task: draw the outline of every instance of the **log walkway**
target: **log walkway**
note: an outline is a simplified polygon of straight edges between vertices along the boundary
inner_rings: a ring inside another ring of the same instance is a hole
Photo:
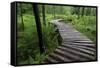
[[[54,52],[49,55],[43,62],[44,63],[53,63],[68,62],[76,62],[85,61],[89,61],[96,60],[96,48],[95,44],[91,43],[93,42],[85,36],[74,28],[73,27],[72,25],[66,24],[59,20],[53,20],[49,23],[51,23],[56,26],[62,38],[62,44],[57,47]]]

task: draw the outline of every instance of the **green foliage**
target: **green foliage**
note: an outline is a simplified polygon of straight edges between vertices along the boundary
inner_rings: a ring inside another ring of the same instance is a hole
[[[55,34],[54,27],[49,25],[48,26],[44,26],[41,22],[42,26],[43,34],[46,51],[45,53],[41,55],[39,49],[39,43],[38,36],[37,32],[36,25],[34,18],[34,16],[27,14],[29,15],[25,14],[23,16],[25,30],[23,32],[22,29],[21,22],[20,18],[21,18],[19,14],[18,17],[18,22],[20,22],[16,24],[18,25],[17,27],[17,31],[18,29],[17,34],[17,42],[18,40],[17,45],[17,59],[18,57],[17,63],[20,64],[37,64],[41,63],[44,59],[45,58],[47,57],[50,52],[54,51],[54,50],[57,46],[58,44],[57,35]],[[47,22],[48,25],[48,21],[51,21],[49,20],[53,17],[52,16],[48,16],[48,17],[46,18]]]
[[[41,54],[40,55],[39,44],[37,29],[35,20],[32,7],[32,4],[30,4],[18,3],[17,8],[18,6],[17,11],[17,63],[20,64],[40,64],[47,56],[48,58],[48,55],[56,49],[59,44],[58,39],[58,35],[59,35],[56,31],[55,33],[56,28],[48,22],[50,22],[53,18],[54,20],[54,10],[55,10],[55,19],[63,19],[65,23],[69,23],[73,25],[77,30],[81,32],[92,40],[93,40],[95,44],[96,40],[96,19],[95,14],[96,16],[96,10],[95,8],[91,8],[85,7],[84,10],[82,9],[84,7],[78,7],[62,6],[55,6],[55,9],[54,7],[54,5],[45,5],[46,25],[43,24],[42,5],[38,5],[40,17],[41,21],[43,37],[45,48],[45,53]],[[22,14],[24,26],[24,30],[22,29],[23,25],[21,19],[21,11],[20,4],[22,4]],[[82,15],[83,13],[83,17]],[[84,14],[83,12],[84,11]]]

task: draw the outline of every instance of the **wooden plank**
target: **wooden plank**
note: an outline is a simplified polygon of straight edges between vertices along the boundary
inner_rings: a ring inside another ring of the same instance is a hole
[[[76,44],[77,47],[82,48],[88,50],[95,52],[96,52],[96,48],[92,48],[83,46],[77,46]],[[71,45],[70,44],[70,46],[71,46]],[[75,46],[75,45],[74,44],[74,46]]]
[[[60,47],[57,47],[67,52],[69,52],[75,55],[82,56],[80,57],[86,58],[90,60],[94,60],[95,58],[96,57],[89,54],[87,54],[83,52],[77,50],[73,48],[67,47],[58,46]]]
[[[58,61],[62,62],[73,61],[67,58],[65,60],[65,57],[60,55],[61,54],[54,53],[53,52],[50,56],[57,60],[60,60]]]
[[[89,44],[83,43],[85,44],[77,43],[73,43],[67,42],[63,42],[62,45],[68,45],[66,44],[70,45],[74,45],[81,46],[85,46],[95,48],[95,45],[93,44]]]
[[[46,60],[47,62],[51,62],[56,63],[59,62],[53,58],[49,56]]]
[[[64,39],[63,42],[75,43],[83,43],[92,44],[94,43],[88,40],[74,40],[68,39]]]
[[[64,51],[60,49],[56,49],[55,53],[57,53],[62,56],[66,58],[64,59],[69,58],[73,60],[71,61],[85,61],[89,59],[83,58],[81,57],[68,52]]]
[[[76,46],[64,45],[62,45],[68,48],[76,50],[84,53],[89,54],[94,56],[95,54],[94,55],[95,52],[84,49],[80,48]]]

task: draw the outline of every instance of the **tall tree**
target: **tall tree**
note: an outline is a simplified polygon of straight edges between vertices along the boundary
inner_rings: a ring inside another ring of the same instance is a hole
[[[42,5],[42,9],[43,19],[43,24],[46,25],[45,14],[45,5]]]
[[[53,5],[54,14],[53,12],[54,16],[54,20],[55,18],[55,5]]]
[[[87,7],[86,14],[88,16],[92,14],[91,9],[92,8]]]
[[[96,12],[97,12],[96,8],[92,8],[92,12],[93,16],[96,16]]]
[[[77,10],[78,18],[79,20],[80,14],[80,7],[78,7],[78,12]]]
[[[89,8],[89,13],[90,17],[92,14],[92,10],[93,9]]]
[[[20,8],[21,12],[20,14],[21,16],[22,28],[24,31],[24,25],[23,14],[22,4],[20,4]]]
[[[33,4],[33,9],[35,17],[35,18],[37,29],[39,41],[39,45],[40,51],[41,54],[45,52],[44,43],[43,38],[41,25],[39,13],[38,6],[35,2],[35,4]]]
[[[86,7],[82,7],[82,11],[81,16],[84,16],[84,8]]]

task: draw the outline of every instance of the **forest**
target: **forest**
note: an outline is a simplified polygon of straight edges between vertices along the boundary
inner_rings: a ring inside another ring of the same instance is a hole
[[[43,60],[52,52],[61,44],[60,42],[62,41],[60,37],[59,38],[59,33],[60,32],[56,31],[56,27],[54,25],[50,24],[50,21],[56,19],[62,19],[64,23],[74,25],[72,26],[84,35],[86,36],[91,40],[92,40],[95,45],[96,43],[96,8],[92,7],[84,6],[74,6],[56,5],[40,4],[36,5],[28,3],[17,3],[17,64],[38,64],[42,63]],[[35,14],[36,12],[39,17],[37,21],[41,23],[36,23],[36,22]],[[38,35],[41,34],[42,36],[42,37]],[[42,40],[38,39],[41,38]],[[40,45],[41,43],[41,47]],[[40,28],[37,28],[38,27]],[[39,31],[41,32],[38,32]]]

